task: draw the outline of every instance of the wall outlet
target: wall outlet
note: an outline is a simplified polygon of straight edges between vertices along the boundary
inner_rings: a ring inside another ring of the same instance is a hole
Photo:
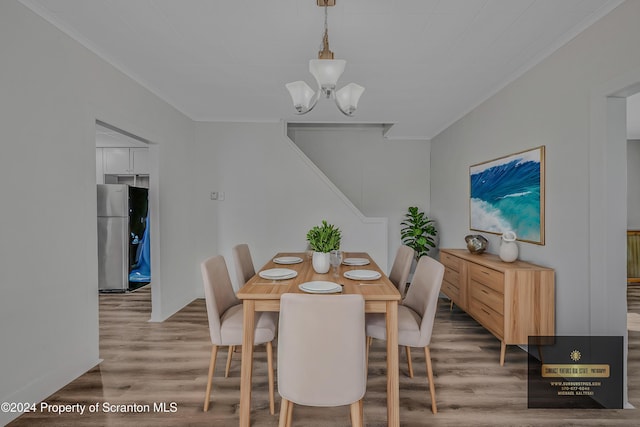
[[[219,196],[219,193],[217,192],[211,192],[210,195],[210,199],[213,200],[218,200]]]

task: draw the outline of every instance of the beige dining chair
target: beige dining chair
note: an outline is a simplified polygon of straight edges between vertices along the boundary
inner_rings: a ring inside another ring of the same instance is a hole
[[[438,299],[444,273],[444,266],[439,262],[428,256],[422,256],[418,262],[412,281],[402,305],[398,305],[398,342],[400,346],[404,346],[406,350],[409,368],[409,376],[413,379],[413,370],[411,362],[410,347],[424,347],[427,374],[431,399],[432,413],[437,413],[431,356],[429,346],[431,339]],[[367,314],[366,321],[366,335],[377,339],[386,340],[386,322],[384,314]]]
[[[389,275],[389,279],[396,287],[399,291],[403,299],[405,296],[407,283],[412,263],[415,256],[415,250],[407,245],[401,245],[398,249]]]
[[[389,279],[399,291],[402,298],[405,298],[406,286],[415,254],[415,250],[407,245],[401,245],[398,249],[389,275]],[[407,362],[409,366],[411,366],[410,351],[407,354]],[[370,346],[372,341],[372,337],[367,337],[367,346]]]
[[[232,248],[232,253],[234,261],[238,283],[238,287],[242,287],[249,279],[255,275],[255,270],[248,244],[238,244]]]
[[[350,405],[351,421],[353,426],[363,426],[363,399],[366,389],[364,307],[363,295],[327,295],[285,294],[281,297],[278,339],[278,390],[282,398],[280,413],[279,426],[291,426],[294,404],[325,407]]]
[[[243,304],[235,295],[224,258],[220,254],[202,262],[201,266],[212,347],[204,405],[204,411],[208,410],[218,347],[242,345],[243,336]],[[275,414],[274,398],[272,342],[275,336],[277,325],[275,313],[262,312],[256,314],[256,323],[254,344],[266,344],[267,351],[270,410],[271,414]],[[228,359],[227,369],[228,373],[230,359]]]
[[[249,279],[255,275],[255,270],[248,244],[238,244],[232,248],[232,254],[234,261],[238,286],[242,287]],[[225,377],[229,377],[228,376],[233,354],[236,349],[236,346],[229,346],[228,350],[227,361],[225,372]]]

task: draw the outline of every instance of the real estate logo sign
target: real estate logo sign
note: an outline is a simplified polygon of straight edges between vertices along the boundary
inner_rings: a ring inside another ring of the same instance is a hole
[[[544,337],[529,337],[528,348],[528,408],[583,408],[596,409],[600,408],[619,409],[623,408],[623,336],[566,336]]]

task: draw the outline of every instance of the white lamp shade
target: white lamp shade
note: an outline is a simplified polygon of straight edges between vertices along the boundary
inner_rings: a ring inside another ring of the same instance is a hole
[[[339,107],[342,112],[348,115],[352,115],[356,111],[359,99],[366,88],[354,83],[350,83],[336,92],[336,101]]]
[[[315,59],[309,61],[309,70],[316,79],[320,87],[326,89],[334,89],[338,80],[344,71],[346,64],[346,60]]]
[[[315,92],[306,82],[302,81],[295,81],[297,82],[288,83],[285,85],[289,92],[291,96],[295,109],[299,112],[308,111],[313,98],[315,94]]]

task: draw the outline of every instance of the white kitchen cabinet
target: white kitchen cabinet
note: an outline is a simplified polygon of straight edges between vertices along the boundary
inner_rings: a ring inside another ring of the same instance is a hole
[[[130,148],[130,159],[134,174],[149,174],[149,153],[148,148]]]
[[[103,148],[104,160],[104,174],[132,174],[130,164],[130,155],[129,148]]]
[[[113,175],[138,174],[149,174],[149,157],[147,148],[103,148],[104,174]]]

